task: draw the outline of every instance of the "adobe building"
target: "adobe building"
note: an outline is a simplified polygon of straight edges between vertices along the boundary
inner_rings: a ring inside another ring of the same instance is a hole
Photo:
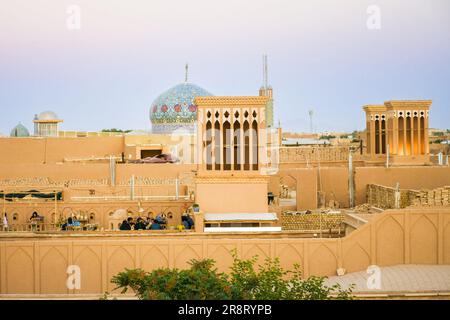
[[[389,162],[395,165],[400,164],[426,164],[430,162],[429,155],[429,111],[432,101],[430,100],[411,100],[407,101],[388,101],[381,105],[368,105],[363,108],[366,114],[366,130],[367,134],[366,145],[367,163],[383,161],[384,163],[389,156]]]
[[[205,212],[216,213],[230,212],[247,213],[257,212],[267,213],[268,178],[260,174],[260,170],[264,163],[266,149],[265,110],[268,101],[266,97],[256,96],[252,97],[199,97],[195,99],[198,110],[198,134],[197,138],[200,154],[196,179],[196,200]]]
[[[57,126],[39,133],[40,137],[29,137],[23,127],[15,128],[13,137],[0,138],[0,187],[1,211],[8,213],[9,225],[6,231],[0,225],[0,297],[96,297],[115,288],[110,279],[123,269],[187,268],[189,259],[216,259],[219,271],[228,271],[233,260],[230,250],[235,250],[240,258],[248,259],[257,256],[260,263],[266,258],[279,258],[282,266],[290,270],[297,263],[305,276],[326,276],[366,270],[369,265],[389,266],[410,264],[423,265],[450,265],[450,188],[441,188],[450,185],[450,168],[429,163],[428,134],[428,111],[432,101],[390,101],[381,106],[366,106],[368,134],[366,153],[361,156],[349,147],[280,147],[281,129],[268,126],[273,92],[264,88],[258,96],[203,96],[196,86],[183,83],[158,98],[150,110],[156,133],[136,133],[122,134],[61,132]],[[350,215],[356,229],[351,234],[325,238],[310,230],[306,234],[303,229],[287,230],[279,228],[286,211],[313,210],[332,201],[345,208],[370,202],[390,205],[399,191],[370,187],[389,195],[389,201],[380,201],[379,194],[366,198],[369,184],[394,187],[398,182],[402,188],[400,194],[420,196],[420,201],[411,201],[415,205],[360,217]],[[128,216],[153,217],[157,214],[167,215],[168,230],[117,231],[117,226]],[[80,220],[100,227],[95,231],[59,231],[59,222],[73,215]],[[68,265],[78,265],[83,272],[80,289],[66,288]],[[195,212],[196,230],[178,231],[182,215],[196,204],[200,212]],[[181,161],[174,163],[145,163],[137,161],[159,153],[175,154]],[[29,217],[36,211],[45,219],[39,231],[30,229]],[[41,120],[56,124],[57,116]],[[293,194],[290,199],[282,199],[282,193]],[[388,167],[382,166],[389,157],[392,165]],[[272,160],[272,154],[279,154],[279,162]],[[414,192],[426,187],[433,192]],[[277,200],[270,204],[269,193]],[[354,203],[349,201],[352,193]]]
[[[42,137],[57,137],[59,133],[59,123],[63,122],[63,120],[59,119],[55,113],[51,111],[45,111],[35,116],[34,121],[34,135]]]

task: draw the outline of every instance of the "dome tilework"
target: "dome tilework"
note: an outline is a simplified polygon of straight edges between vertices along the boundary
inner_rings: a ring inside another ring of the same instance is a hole
[[[197,106],[193,103],[196,96],[212,96],[212,94],[197,85],[188,83],[182,83],[168,90],[155,99],[150,108],[150,118],[152,125],[152,131],[155,133],[171,133],[176,130],[184,130],[189,132],[193,132],[197,116]]]

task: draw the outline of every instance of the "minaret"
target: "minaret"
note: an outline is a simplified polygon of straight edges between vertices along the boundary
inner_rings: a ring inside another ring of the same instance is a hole
[[[262,96],[266,96],[270,98],[267,105],[266,112],[266,127],[273,127],[273,92],[272,87],[268,85],[268,69],[267,56],[265,53],[263,56],[263,84],[261,87],[259,91],[259,95]]]
[[[186,63],[185,68],[185,84],[187,84],[188,80],[188,63]]]

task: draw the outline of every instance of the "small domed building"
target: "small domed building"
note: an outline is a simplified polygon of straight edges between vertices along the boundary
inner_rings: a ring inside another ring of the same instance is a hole
[[[30,134],[27,128],[20,123],[17,125],[11,130],[10,137],[29,137],[30,135]]]
[[[170,134],[174,133],[191,134],[195,132],[197,116],[197,107],[194,102],[194,99],[199,96],[212,96],[212,94],[199,86],[187,82],[187,72],[186,75],[185,82],[175,86],[166,91],[157,97],[153,102],[150,109],[150,119],[152,126],[152,133],[161,134]]]
[[[52,111],[43,111],[39,115],[35,115],[33,122],[34,122],[34,136],[53,137],[57,137],[59,129],[58,127],[60,122],[64,122],[60,118],[59,120],[57,114]]]

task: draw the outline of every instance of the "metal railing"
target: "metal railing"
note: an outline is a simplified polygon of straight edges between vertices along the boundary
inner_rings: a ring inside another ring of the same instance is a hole
[[[6,227],[5,228],[4,224],[0,224],[0,232],[32,232],[49,231],[53,231],[60,230],[59,226],[58,226],[54,223],[39,223],[35,224],[29,223],[20,224],[12,223],[14,224],[10,224]]]
[[[190,200],[190,195],[182,195],[178,196],[174,195],[166,196],[132,196],[128,195],[126,196],[72,196],[71,199],[73,201],[118,201],[116,200],[127,201],[139,200],[148,201],[154,201],[161,200],[159,201],[174,200]]]

